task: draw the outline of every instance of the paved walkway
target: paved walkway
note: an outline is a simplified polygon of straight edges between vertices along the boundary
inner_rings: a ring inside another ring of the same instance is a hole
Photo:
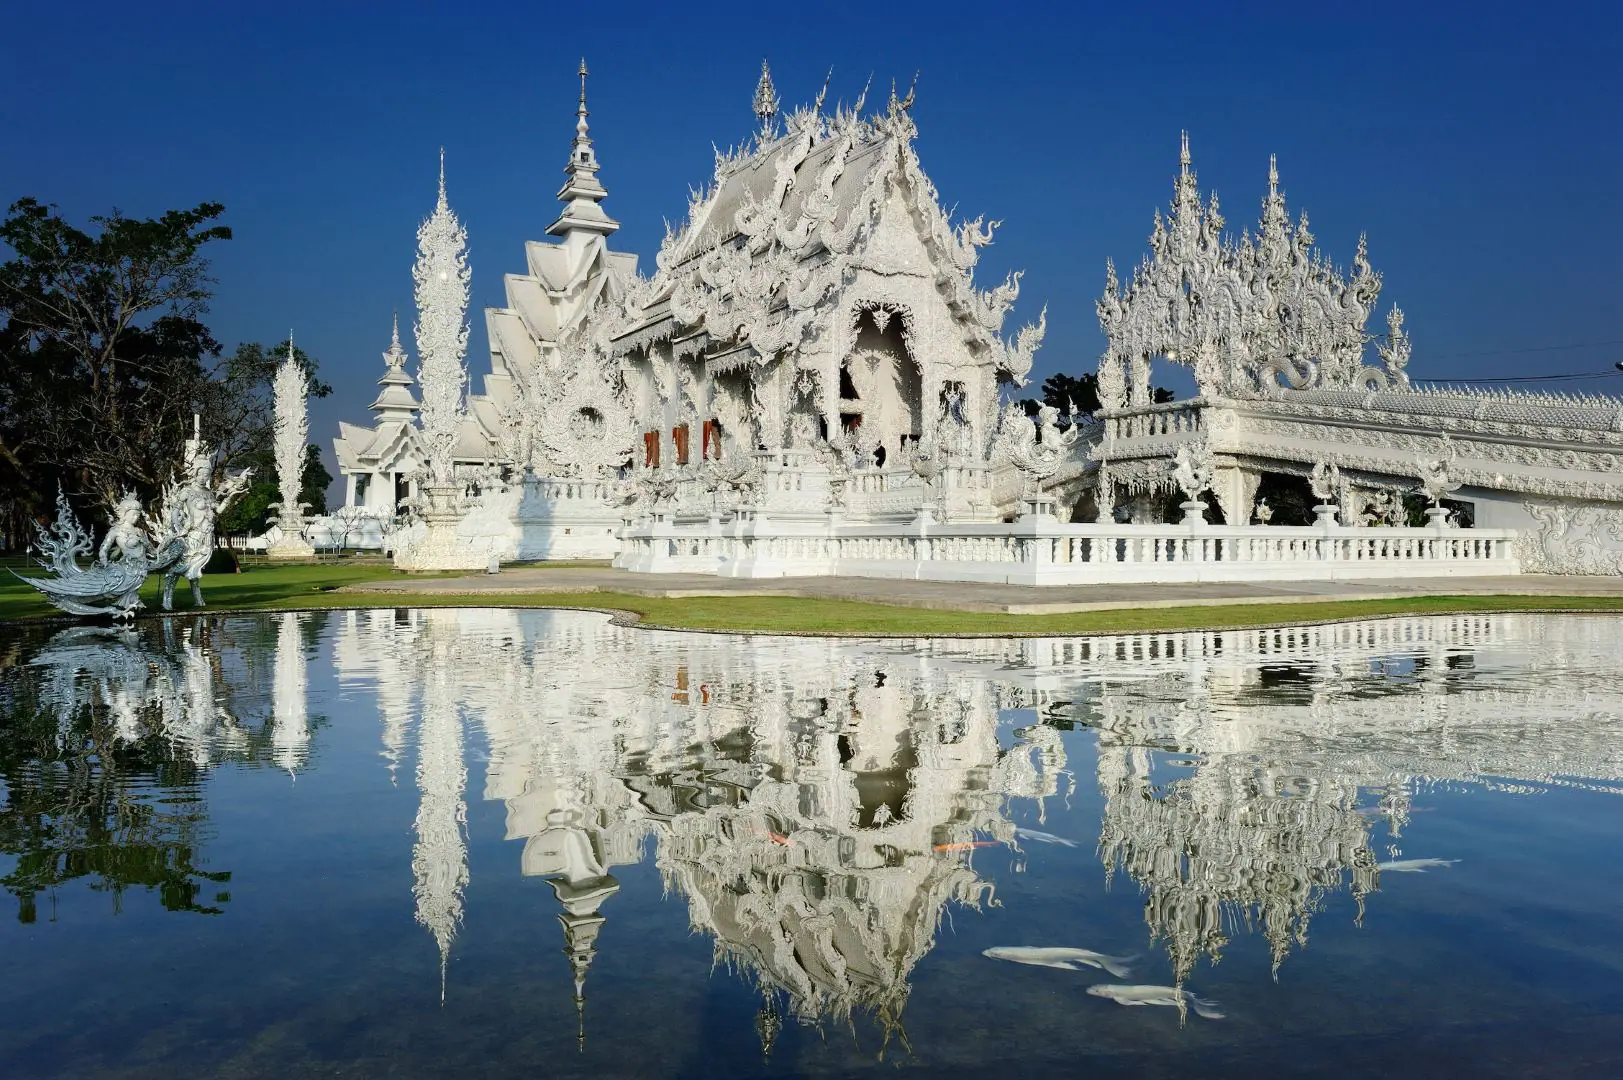
[[[1029,615],[1052,614],[1131,607],[1171,607],[1365,600],[1435,595],[1623,596],[1623,577],[1587,577],[1534,575],[1368,581],[1103,585],[1034,587],[1010,585],[837,577],[762,579],[729,579],[697,574],[639,574],[603,566],[507,568],[500,573],[450,577],[401,578],[349,586],[341,591],[417,595],[499,595],[556,592],[612,592],[653,597],[687,597],[741,595],[808,597],[866,601],[918,608]]]

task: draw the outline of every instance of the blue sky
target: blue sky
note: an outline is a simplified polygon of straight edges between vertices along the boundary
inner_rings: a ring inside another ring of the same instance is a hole
[[[489,370],[480,309],[502,301],[501,274],[523,269],[522,245],[550,224],[572,129],[578,58],[590,63],[592,127],[621,249],[638,252],[648,273],[666,220],[685,213],[688,189],[710,180],[713,150],[750,134],[750,96],[764,55],[787,102],[810,101],[832,66],[832,96],[852,100],[872,71],[876,88],[918,75],[919,154],[948,206],[1005,221],[979,272],[987,285],[1014,267],[1028,271],[1010,327],[1050,305],[1050,332],[1035,373],[1092,370],[1103,342],[1092,310],[1107,255],[1131,265],[1144,249],[1153,210],[1169,200],[1179,131],[1188,129],[1203,190],[1217,189],[1233,230],[1254,221],[1273,152],[1293,211],[1306,207],[1323,248],[1344,265],[1364,230],[1389,302],[1403,306],[1416,344],[1415,376],[1481,377],[1605,370],[1623,355],[1623,5],[1216,5],[826,4],[722,6],[354,3],[23,3],[1,15],[9,47],[0,68],[0,200],[39,196],[78,220],[114,206],[136,216],[217,199],[236,235],[213,254],[218,291],[210,322],[223,343],[278,340],[291,326],[338,392],[313,408],[312,435],[328,446],[339,417],[365,422],[395,307],[409,326],[414,228],[432,207],[438,150],[445,146],[451,202],[469,228],[473,277],[471,371]],[[1580,385],[1623,391],[1623,378]]]

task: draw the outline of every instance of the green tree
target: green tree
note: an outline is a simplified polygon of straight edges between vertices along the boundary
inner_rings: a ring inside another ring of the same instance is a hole
[[[211,296],[204,246],[231,237],[230,228],[216,223],[224,207],[212,202],[146,219],[127,218],[117,211],[92,218],[90,233],[68,223],[49,205],[27,197],[13,204],[0,227],[0,240],[13,254],[0,268],[0,491],[11,509],[11,525],[40,511],[53,499],[57,482],[71,492],[110,504],[126,487],[150,499],[167,479],[196,413],[209,401],[213,361],[221,349],[201,319]]]
[[[1080,376],[1058,373],[1045,378],[1040,387],[1041,399],[1032,398],[1022,399],[1019,403],[1028,415],[1035,416],[1042,405],[1049,405],[1066,414],[1076,412],[1091,415],[1101,408],[1096,374],[1089,372]],[[1174,400],[1174,394],[1166,388],[1156,387],[1152,389],[1152,402],[1163,403]]]

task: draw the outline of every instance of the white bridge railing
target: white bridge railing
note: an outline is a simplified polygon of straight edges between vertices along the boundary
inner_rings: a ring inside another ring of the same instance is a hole
[[[822,576],[826,575],[1042,585],[1120,583],[1324,580],[1519,574],[1514,530],[1373,527],[1062,524],[1051,517],[1028,516],[1011,523],[943,525],[924,520],[903,528],[777,521],[746,510],[728,522],[682,524],[663,518],[625,529],[617,565],[643,572],[697,572],[740,577]]]

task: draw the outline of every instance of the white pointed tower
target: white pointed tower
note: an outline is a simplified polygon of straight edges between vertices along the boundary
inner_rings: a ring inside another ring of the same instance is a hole
[[[399,335],[398,314],[394,317],[391,345],[382,355],[386,368],[385,374],[378,380],[381,390],[370,407],[380,424],[394,422],[413,423],[421,407],[411,389],[415,381],[405,369],[409,357],[402,347]]]
[[[572,255],[577,258],[592,236],[606,237],[619,229],[619,223],[608,217],[600,205],[608,193],[597,178],[598,166],[592,142],[589,136],[586,91],[587,66],[583,57],[579,66],[580,90],[575,137],[565,171],[567,178],[557,196],[565,205],[563,212],[547,229],[547,234],[564,239]]]

